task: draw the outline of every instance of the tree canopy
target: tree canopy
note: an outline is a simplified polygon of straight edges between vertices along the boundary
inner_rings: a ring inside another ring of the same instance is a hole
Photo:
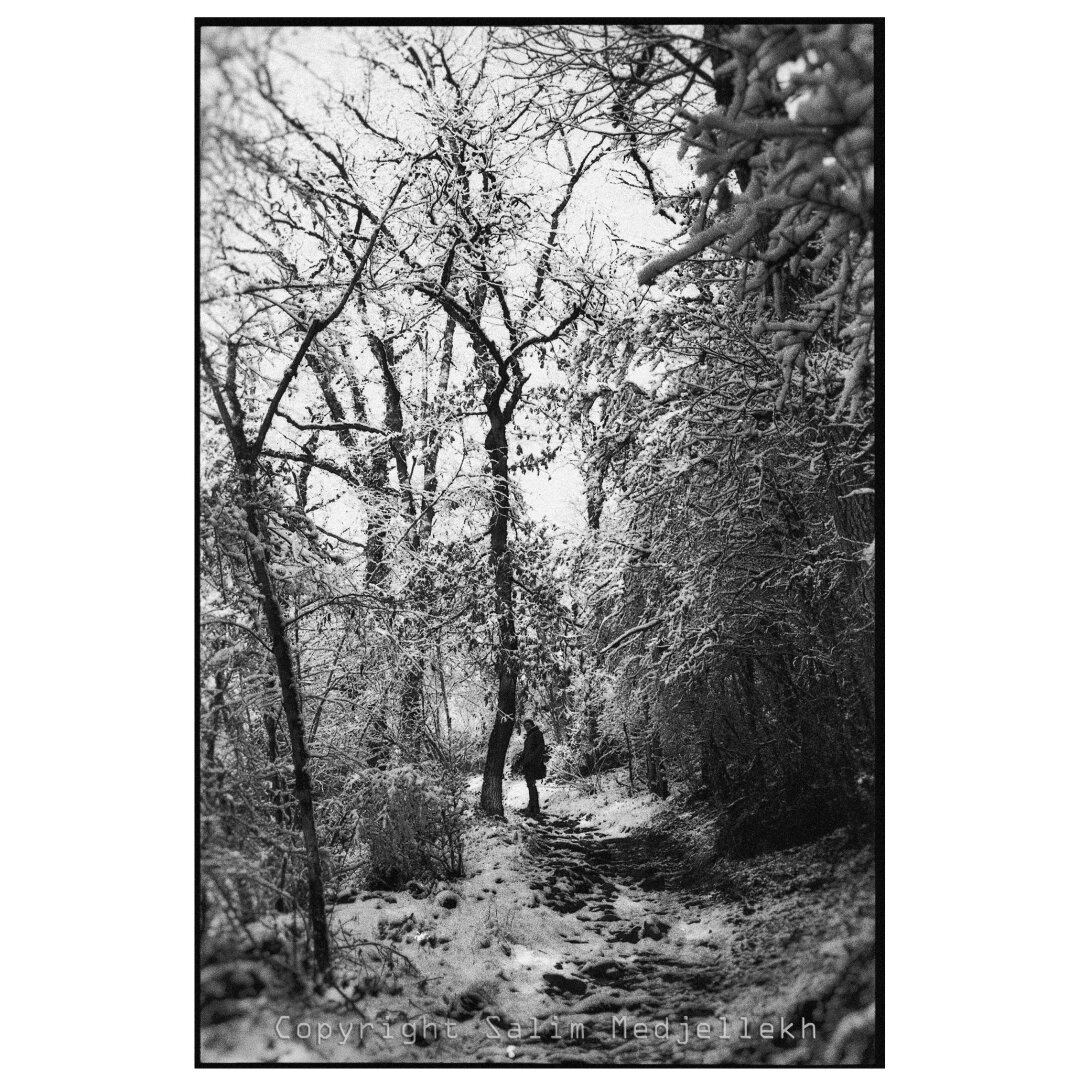
[[[691,26],[204,28],[201,45],[201,383],[202,848],[205,907],[244,915],[275,905],[303,911],[316,968],[333,963],[323,893],[365,864],[377,878],[461,871],[466,776],[482,771],[479,809],[501,816],[507,747],[524,716],[541,718],[561,774],[582,779],[618,764],[664,798],[673,785],[722,812],[721,846],[744,854],[786,845],[873,816],[875,715],[875,202],[874,28],[866,24],[711,24]],[[553,510],[552,484],[576,509]]]

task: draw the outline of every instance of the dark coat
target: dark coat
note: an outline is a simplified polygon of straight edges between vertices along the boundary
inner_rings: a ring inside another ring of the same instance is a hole
[[[527,732],[520,767],[522,775],[528,780],[536,780],[546,777],[546,766],[544,760],[546,749],[542,733],[535,727]]]

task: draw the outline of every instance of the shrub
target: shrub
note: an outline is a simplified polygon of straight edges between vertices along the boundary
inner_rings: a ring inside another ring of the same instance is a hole
[[[410,763],[382,772],[372,770],[362,777],[358,810],[358,836],[368,849],[369,883],[375,887],[397,887],[413,879],[453,878],[463,875],[464,832],[462,787],[454,781],[440,782]]]

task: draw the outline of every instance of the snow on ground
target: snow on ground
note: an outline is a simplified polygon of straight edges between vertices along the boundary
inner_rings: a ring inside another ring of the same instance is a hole
[[[663,1041],[647,1046],[611,1035],[612,1018],[680,1021],[729,1015],[769,1015],[797,998],[822,994],[822,979],[835,975],[868,932],[866,901],[850,920],[825,887],[803,897],[788,879],[790,859],[785,852],[749,861],[736,896],[692,896],[626,873],[641,845],[627,834],[666,815],[665,827],[690,830],[700,819],[672,811],[652,795],[629,793],[614,776],[586,792],[569,785],[542,783],[541,803],[549,822],[537,824],[518,815],[527,802],[525,781],[515,779],[503,788],[508,822],[474,816],[467,837],[465,878],[436,884],[423,895],[365,891],[334,909],[335,938],[353,942],[351,955],[366,958],[368,977],[362,991],[346,982],[305,1004],[263,993],[228,1023],[208,1025],[203,1031],[203,1061],[368,1062],[506,1061],[624,1063],[726,1060],[732,1045],[697,1039]],[[392,970],[361,942],[377,942],[398,952]],[[563,1041],[570,1022],[579,1023],[588,1036]],[[770,897],[747,904],[756,881]],[[737,987],[731,973],[750,968]],[[480,776],[468,785],[478,795]]]
[[[588,781],[588,786],[543,780],[539,784],[542,811],[547,814],[569,817],[592,824],[612,835],[624,835],[648,824],[665,805],[659,798],[639,789],[633,795],[628,792],[627,771],[624,767]],[[523,810],[528,804],[528,794],[525,779],[515,778],[504,785],[503,801],[506,811]],[[478,798],[483,778],[477,774],[467,782],[468,790]]]

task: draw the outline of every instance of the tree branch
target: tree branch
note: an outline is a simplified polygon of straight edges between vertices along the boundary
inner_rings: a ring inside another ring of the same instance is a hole
[[[262,448],[280,403],[295,376],[308,350],[318,335],[338,318],[355,289],[374,249],[378,237],[384,228],[386,219],[406,182],[407,172],[399,182],[374,230],[356,269],[338,304],[328,316],[313,320],[295,357],[279,383],[250,451],[252,457],[257,457]]]
[[[391,433],[375,426],[359,422],[346,422],[323,424],[316,424],[302,423],[294,419],[279,408],[278,414],[295,428],[302,430],[327,430],[334,431],[357,430],[374,434],[389,438]]]
[[[633,636],[637,634],[653,628],[661,624],[663,619],[657,618],[632,628],[598,651],[598,655],[602,655],[607,652],[617,647]]]
[[[499,348],[481,327],[478,320],[455,299],[442,289],[427,283],[421,282],[416,286],[417,290],[438,302],[473,339],[485,349],[500,369],[504,368],[506,363]]]
[[[548,343],[558,338],[564,330],[580,317],[585,311],[584,305],[578,303],[565,318],[560,321],[550,333],[532,337],[519,344],[508,356],[508,361],[514,360],[529,347]]]

